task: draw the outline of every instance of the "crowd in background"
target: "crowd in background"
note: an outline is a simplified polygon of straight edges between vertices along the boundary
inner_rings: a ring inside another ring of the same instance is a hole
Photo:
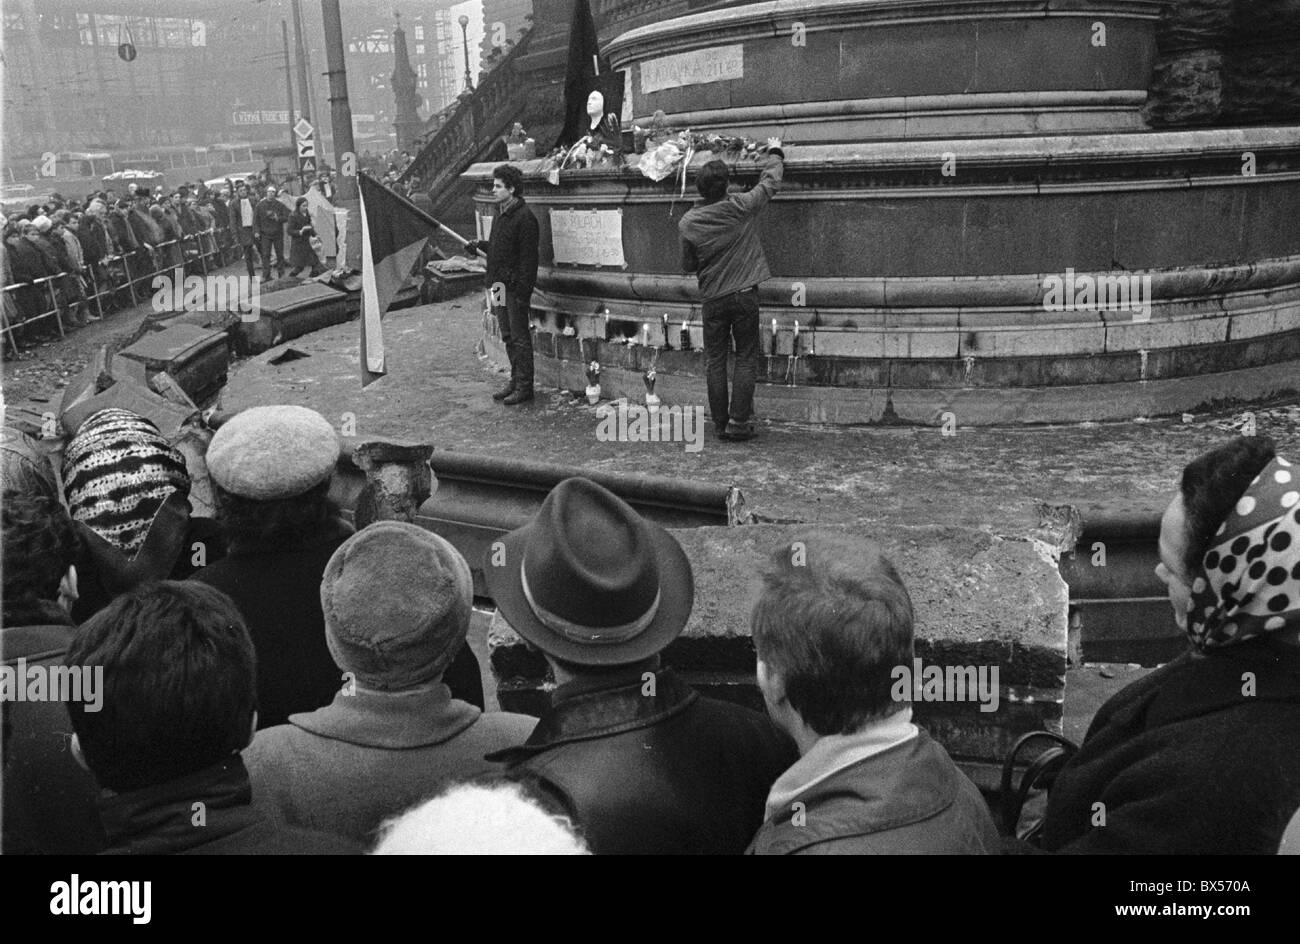
[[[257,258],[264,258],[263,278],[271,278],[270,256],[275,252],[280,276],[286,271],[284,237],[290,237],[293,272],[315,275],[323,270],[322,260],[311,246],[315,232],[305,208],[306,197],[299,197],[294,212],[280,203],[265,171],[236,182],[230,178],[218,189],[197,182],[168,189],[128,183],[122,191],[109,187],[80,198],[65,198],[59,193],[13,217],[0,216],[4,327],[13,328],[16,341],[27,343],[57,335],[57,326],[44,315],[57,310],[64,328],[76,328],[99,319],[100,314],[132,306],[139,296],[148,297],[150,277],[182,267],[188,275],[206,272],[245,256],[251,278]],[[254,194],[254,239],[247,239],[237,201]],[[333,175],[324,172],[309,185],[329,202],[334,198]]]

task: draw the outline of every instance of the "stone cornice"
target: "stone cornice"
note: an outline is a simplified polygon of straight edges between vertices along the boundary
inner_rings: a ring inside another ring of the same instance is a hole
[[[787,32],[789,22],[800,21],[809,32],[828,31],[838,32],[850,28],[941,21],[1011,19],[1042,19],[1052,17],[1158,20],[1163,3],[1158,0],[1105,0],[1093,4],[1071,0],[921,0],[772,0],[694,13],[630,30],[617,36],[604,50],[614,68],[625,68],[630,61],[760,37],[773,37]]]

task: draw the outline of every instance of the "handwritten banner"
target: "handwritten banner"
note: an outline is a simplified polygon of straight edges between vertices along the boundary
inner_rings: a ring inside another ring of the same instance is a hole
[[[622,210],[568,210],[550,209],[549,213],[555,264],[567,263],[617,267],[626,268],[622,238]]]
[[[672,55],[643,62],[640,67],[640,86],[642,94],[690,85],[718,82],[743,78],[743,45],[737,44],[732,46],[716,47]]]

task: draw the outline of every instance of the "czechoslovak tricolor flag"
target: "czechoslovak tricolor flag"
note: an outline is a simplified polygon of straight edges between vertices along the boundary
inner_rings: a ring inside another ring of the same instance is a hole
[[[362,268],[362,304],[360,361],[363,388],[386,373],[381,319],[395,296],[407,280],[435,225],[431,218],[409,201],[363,174],[358,174],[361,210]]]

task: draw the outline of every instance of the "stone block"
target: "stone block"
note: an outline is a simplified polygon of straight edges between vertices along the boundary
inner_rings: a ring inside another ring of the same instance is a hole
[[[159,332],[151,332],[120,352],[122,357],[142,363],[149,373],[165,372],[171,375],[193,402],[201,406],[216,394],[226,382],[229,353],[228,339],[224,332],[208,330],[187,324],[177,324]]]
[[[299,286],[261,295],[259,316],[253,321],[240,321],[233,326],[236,349],[242,354],[256,354],[313,331],[349,320],[348,295],[320,283],[307,283]]]

